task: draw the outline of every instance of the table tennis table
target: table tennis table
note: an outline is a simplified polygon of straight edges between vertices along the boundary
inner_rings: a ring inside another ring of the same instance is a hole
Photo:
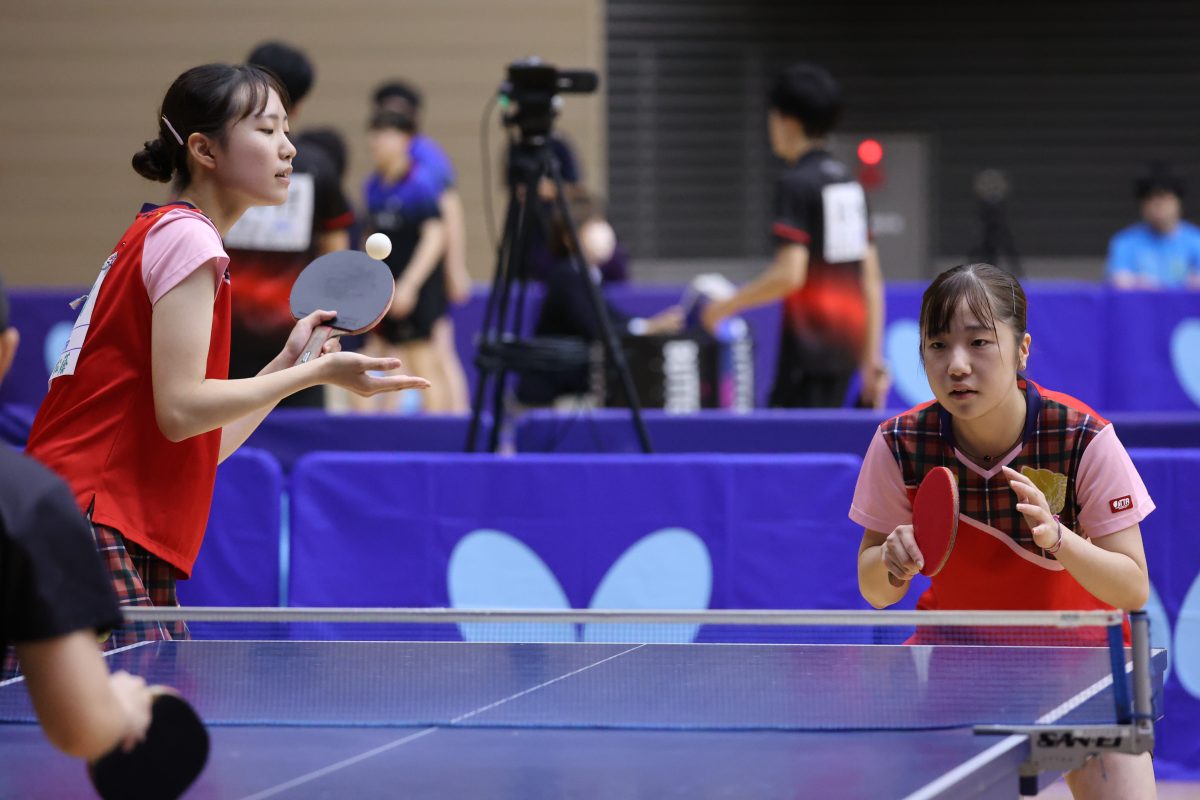
[[[268,641],[194,641],[145,643],[110,655],[111,665],[179,688],[208,723],[212,742],[210,761],[187,798],[668,798],[1015,798],[1020,766],[1029,754],[1028,736],[974,735],[972,725],[1112,722],[1112,666],[1107,648],[748,644],[664,644]],[[23,684],[0,685],[0,798],[87,798],[89,790],[82,766],[52,749],[34,723]],[[1165,653],[1154,653],[1155,686],[1160,686]]]

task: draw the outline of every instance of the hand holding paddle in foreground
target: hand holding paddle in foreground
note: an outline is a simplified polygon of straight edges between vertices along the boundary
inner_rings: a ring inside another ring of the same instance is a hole
[[[209,751],[209,736],[200,718],[184,699],[166,687],[150,687],[150,693],[153,699],[149,709],[149,719],[142,719],[141,731],[135,731],[114,749],[88,766],[88,774],[100,797],[106,800],[168,800],[179,797],[194,781],[205,765]],[[131,682],[141,680],[126,676]]]
[[[958,488],[954,473],[946,467],[937,467],[930,471],[923,480],[913,501],[913,524],[899,526],[889,534],[881,549],[881,557],[894,584],[910,580],[919,572],[929,577],[935,577],[948,562],[956,540],[959,511]]]

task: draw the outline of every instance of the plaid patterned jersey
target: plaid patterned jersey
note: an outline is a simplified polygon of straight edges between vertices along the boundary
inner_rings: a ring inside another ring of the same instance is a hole
[[[1022,515],[1016,510],[1017,498],[1001,470],[1002,464],[1026,474],[1040,487],[1065,527],[1087,537],[1079,520],[1080,504],[1076,493],[1079,469],[1086,447],[1110,424],[1085,405],[1069,396],[1046,391],[1024,378],[1018,383],[1027,396],[1027,418],[1022,444],[1014,457],[1001,456],[994,468],[984,470],[967,465],[956,452],[950,414],[934,401],[883,423],[879,432],[899,465],[910,503],[922,479],[935,467],[947,467],[955,473],[959,487],[960,515],[959,532],[951,559],[920,600],[918,608],[963,609],[1091,609],[1108,607],[1081,587],[1052,556],[1036,546]]]

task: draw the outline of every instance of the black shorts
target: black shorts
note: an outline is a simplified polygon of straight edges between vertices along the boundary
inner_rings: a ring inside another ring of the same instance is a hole
[[[806,372],[797,368],[777,375],[769,397],[769,406],[773,408],[839,408],[843,406],[851,382],[857,370],[853,369],[841,372]]]
[[[386,315],[373,332],[389,343],[398,344],[429,339],[435,322],[447,313],[449,305],[445,287],[443,267],[439,265],[430,275],[420,289],[414,309],[409,315],[400,320]]]

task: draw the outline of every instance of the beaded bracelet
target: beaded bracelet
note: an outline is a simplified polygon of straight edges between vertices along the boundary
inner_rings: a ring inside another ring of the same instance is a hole
[[[1055,542],[1050,548],[1045,548],[1045,552],[1049,554],[1055,554],[1060,550],[1062,543],[1062,530],[1059,515],[1055,514],[1053,515],[1057,528],[1057,537]]]

